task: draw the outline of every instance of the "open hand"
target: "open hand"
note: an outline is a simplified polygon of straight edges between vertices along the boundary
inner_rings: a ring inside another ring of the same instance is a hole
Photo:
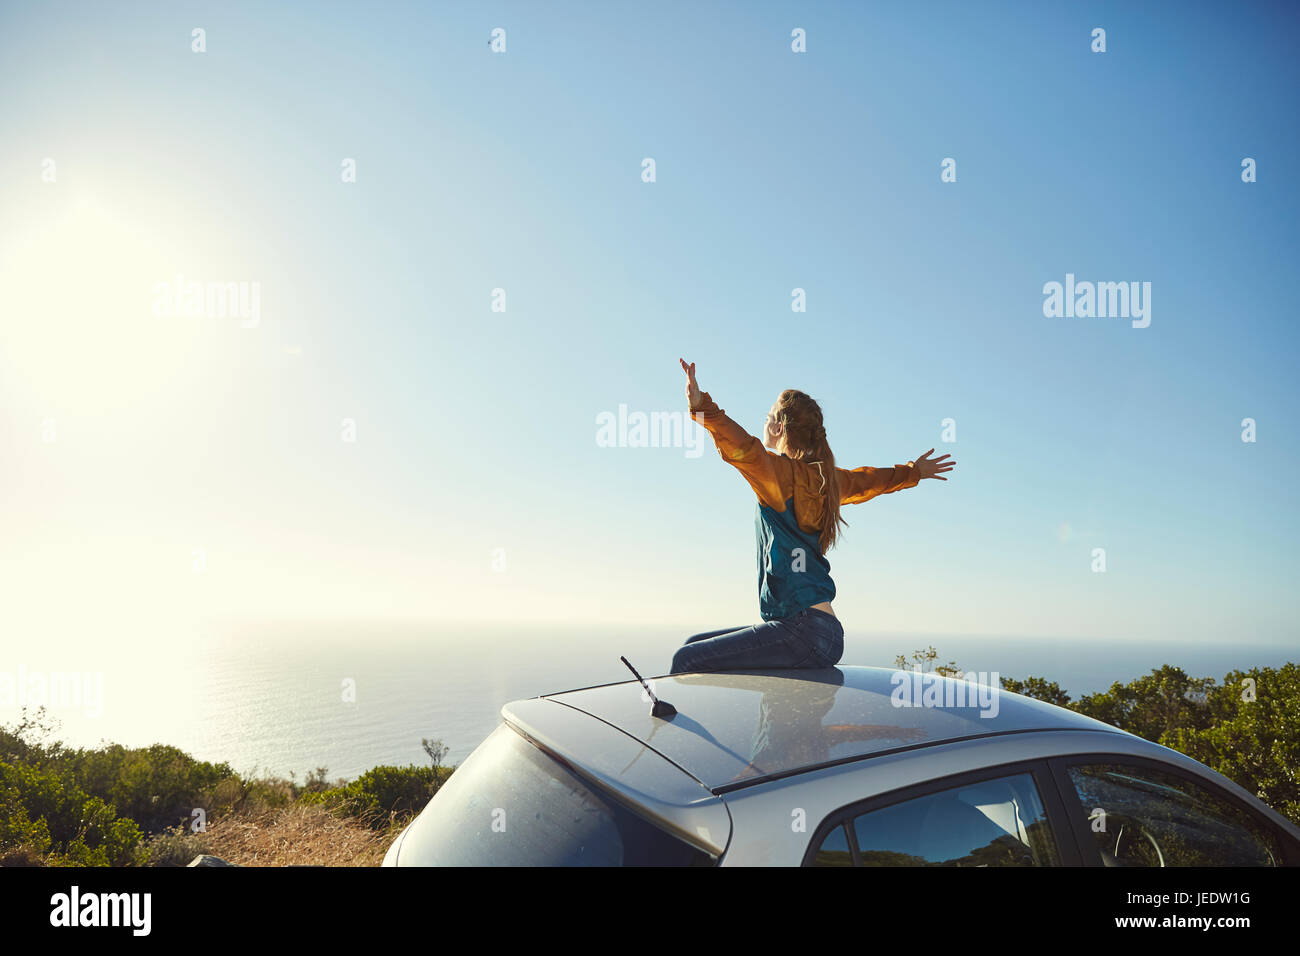
[[[695,363],[687,364],[684,360],[679,358],[682,367],[688,377],[686,392],[690,409],[694,410],[699,406],[700,400],[700,390],[696,381],[695,374]]]
[[[956,464],[955,460],[944,462],[950,455],[946,454],[935,459],[929,459],[928,456],[936,449],[932,448],[913,462],[922,478],[935,478],[939,480],[948,480],[937,473],[950,471]]]

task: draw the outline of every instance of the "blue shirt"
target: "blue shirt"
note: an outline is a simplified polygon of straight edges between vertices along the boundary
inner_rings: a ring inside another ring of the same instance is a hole
[[[755,526],[758,551],[758,576],[761,618],[766,621],[790,617],[815,604],[832,601],[837,591],[829,573],[831,565],[821,552],[819,544],[820,532],[808,533],[799,528],[795,520],[794,500],[792,495],[785,503],[784,512],[759,502],[756,509]]]

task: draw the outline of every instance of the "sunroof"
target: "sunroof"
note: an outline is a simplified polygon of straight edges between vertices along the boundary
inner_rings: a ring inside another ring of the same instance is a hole
[[[596,716],[646,743],[712,789],[830,761],[985,734],[1048,728],[1114,729],[1104,723],[1047,704],[971,683],[888,669],[846,666],[820,669],[736,671],[655,677],[652,691],[678,709],[671,721],[650,717],[651,703],[636,680],[545,696]]]

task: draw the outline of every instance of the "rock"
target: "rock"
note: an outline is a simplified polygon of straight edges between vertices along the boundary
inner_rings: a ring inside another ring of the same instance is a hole
[[[202,854],[195,857],[187,866],[190,867],[224,867],[237,866],[237,864],[230,863],[216,856],[208,854]]]

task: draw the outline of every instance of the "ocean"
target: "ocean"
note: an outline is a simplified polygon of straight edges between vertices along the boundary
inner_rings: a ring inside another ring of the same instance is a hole
[[[160,663],[155,647],[146,662],[121,645],[98,657],[78,656],[76,667],[101,675],[103,692],[98,706],[66,700],[49,711],[59,724],[55,737],[72,746],[92,746],[104,741],[133,746],[169,743],[204,761],[227,762],[239,773],[303,777],[324,766],[330,779],[351,778],[378,764],[428,763],[420,738],[440,739],[448,749],[445,764],[459,763],[499,724],[501,706],[512,700],[632,678],[618,656],[625,655],[645,678],[663,674],[686,635],[666,628],[504,627],[327,624],[305,623],[233,627],[171,648]],[[1237,641],[1208,644],[847,632],[842,663],[893,666],[895,656],[933,645],[944,663],[952,659],[966,671],[998,672],[1003,677],[1039,676],[1056,681],[1075,697],[1134,679],[1166,663],[1181,667],[1190,675],[1222,678],[1227,671],[1300,660],[1297,647]],[[32,658],[28,671],[71,669],[67,660]],[[0,722],[13,725],[18,709],[0,701]]]

